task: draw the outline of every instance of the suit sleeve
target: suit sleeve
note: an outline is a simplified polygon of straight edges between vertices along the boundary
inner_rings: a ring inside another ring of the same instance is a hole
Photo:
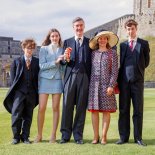
[[[11,65],[10,73],[11,79],[11,85],[12,85],[16,75],[16,67],[17,69],[16,65],[16,61],[15,59]]]
[[[40,70],[46,70],[51,69],[56,67],[55,61],[49,62],[47,62],[46,57],[46,53],[47,55],[46,51],[47,50],[43,47],[40,48],[39,57],[39,64]]]
[[[149,65],[150,59],[150,50],[148,41],[146,41],[145,44],[144,49],[145,63],[145,68]]]
[[[121,72],[122,68],[122,44],[120,44],[120,48],[119,59],[119,63],[118,76],[117,82],[119,83],[120,82],[121,76],[122,70]]]
[[[119,64],[121,67],[122,57],[122,44],[120,44],[120,55]]]
[[[111,73],[110,82],[109,86],[112,87],[114,87],[117,81],[118,73],[118,59],[117,52],[114,50],[113,49],[111,60]]]

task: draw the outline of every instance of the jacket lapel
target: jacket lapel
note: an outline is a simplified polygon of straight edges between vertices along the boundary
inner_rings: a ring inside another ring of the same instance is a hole
[[[21,65],[20,76],[22,74],[24,67],[25,63],[25,59],[24,56],[22,56],[21,61]]]
[[[32,77],[34,77],[35,69],[35,61],[33,56],[32,55],[31,65],[31,69]]]
[[[83,43],[84,46],[82,46],[83,49],[82,50],[83,54],[82,52],[84,58],[84,62],[86,62],[87,61],[88,53],[89,50],[87,49],[88,47],[86,42],[86,38],[84,36]]]
[[[141,45],[140,40],[141,39],[137,38],[137,42],[134,50],[135,50],[136,54],[136,59],[138,63],[140,53]]]
[[[16,75],[15,79],[16,77],[16,81],[19,81],[17,80],[21,77],[23,70],[25,61],[24,56],[23,56],[19,58],[17,62],[16,60],[17,66]]]
[[[122,55],[121,64],[123,64],[125,56],[127,51],[128,45],[128,41],[125,41],[123,45],[122,43],[122,54],[121,52]]]
[[[72,49],[71,55],[71,59],[74,60],[75,60],[75,54],[76,50],[75,52],[76,48],[76,46],[75,48],[76,44],[74,36],[70,41],[70,45]]]

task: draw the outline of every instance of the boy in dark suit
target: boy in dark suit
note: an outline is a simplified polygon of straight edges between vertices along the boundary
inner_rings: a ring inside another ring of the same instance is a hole
[[[134,135],[134,142],[141,146],[146,146],[146,145],[142,140],[142,135],[143,113],[143,103],[144,81],[144,75],[145,69],[149,64],[150,58],[149,53],[150,51],[148,42],[145,40],[141,39],[137,37],[137,27],[138,23],[132,19],[129,19],[125,24],[125,28],[128,35],[128,40],[120,44],[120,67],[119,71],[118,80],[120,90],[119,99],[119,123],[118,121],[119,128],[120,140],[115,143],[118,144],[123,144],[127,142],[128,142],[130,134],[130,107],[131,101],[132,99],[133,109],[133,115]]]
[[[12,114],[12,125],[13,139],[12,144],[17,144],[21,141],[20,140],[26,144],[30,144],[30,142],[28,138],[30,133],[30,129],[32,120],[33,112],[34,107],[38,104],[38,78],[39,66],[39,62],[38,58],[33,57],[32,55],[36,47],[36,42],[32,39],[25,39],[21,44],[22,48],[24,52],[24,55],[14,60],[11,66],[11,72],[10,70],[11,78],[11,82],[12,84],[9,90],[5,99],[4,100],[4,105],[8,112]]]

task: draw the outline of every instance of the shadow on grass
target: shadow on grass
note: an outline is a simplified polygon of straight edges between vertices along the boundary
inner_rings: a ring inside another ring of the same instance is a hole
[[[148,145],[155,145],[155,139],[144,139],[144,141],[143,139],[144,143],[146,143]],[[107,144],[114,144],[119,140],[117,139],[108,139],[107,142]],[[86,143],[91,144],[92,140],[86,139],[84,139],[84,143]],[[126,144],[135,144],[134,139],[130,139],[128,143]]]

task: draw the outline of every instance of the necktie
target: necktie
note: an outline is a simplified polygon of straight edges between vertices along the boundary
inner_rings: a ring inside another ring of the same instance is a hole
[[[129,46],[131,50],[132,52],[133,50],[133,46],[134,40],[131,40],[129,44]]]
[[[80,56],[79,47],[80,49],[80,39],[82,38],[78,38],[76,41],[76,62],[79,62]]]
[[[80,46],[80,42],[81,38],[78,38],[77,41],[77,50]]]
[[[31,64],[30,59],[27,59],[26,62],[26,66],[29,71],[30,68],[30,62]]]

